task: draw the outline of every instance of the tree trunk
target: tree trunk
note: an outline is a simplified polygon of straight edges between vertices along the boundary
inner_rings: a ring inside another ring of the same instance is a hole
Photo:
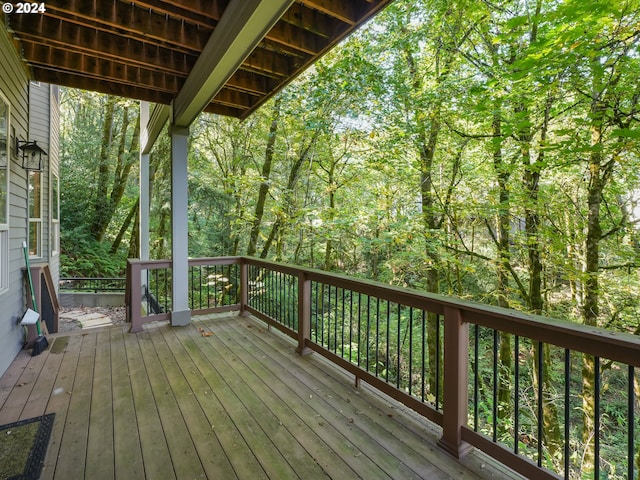
[[[510,198],[508,184],[511,175],[509,167],[504,163],[502,148],[503,137],[502,130],[502,102],[499,98],[495,103],[492,125],[493,145],[493,166],[496,174],[499,191],[498,223],[497,234],[498,259],[497,264],[497,287],[498,293],[497,300],[500,307],[509,308],[508,294],[509,290],[509,268],[511,259],[510,250]],[[511,416],[513,403],[511,393],[513,366],[511,340],[512,336],[502,332],[499,336],[499,353],[498,400],[497,413],[498,437],[502,437],[507,432],[508,420]]]
[[[139,197],[135,203],[130,210],[127,216],[122,224],[116,237],[114,241],[111,246],[110,253],[113,254],[117,253],[123,238],[131,223],[135,216],[136,216],[139,209]],[[131,241],[134,240],[132,235]],[[129,258],[135,258],[134,256]]]
[[[98,178],[94,200],[93,213],[93,217],[90,231],[94,239],[101,242],[104,231],[102,227],[104,225],[106,216],[105,204],[107,203],[107,197],[109,177],[109,160],[113,126],[113,119],[116,99],[112,96],[108,96],[104,108],[100,155],[98,161]]]
[[[247,251],[247,256],[253,256],[257,250],[257,242],[264,213],[265,204],[269,189],[269,180],[274,154],[274,150],[279,120],[281,101],[281,97],[276,97],[273,107],[271,124],[265,152],[265,157],[262,169],[261,182],[250,233]]]
[[[544,302],[542,291],[543,279],[539,232],[540,221],[538,200],[539,194],[539,184],[544,157],[544,150],[540,149],[536,160],[532,161],[530,152],[532,139],[532,135],[528,126],[530,117],[526,106],[522,105],[520,112],[524,115],[520,122],[525,126],[520,131],[519,136],[524,173],[523,182],[527,200],[525,204],[525,228],[527,243],[529,281],[528,304],[529,310],[538,315],[543,314]],[[543,344],[542,354],[543,359],[541,376],[539,370],[539,350],[537,342],[533,342],[533,368],[534,376],[533,383],[537,390],[540,376],[542,381],[543,398],[538,400],[542,402],[543,420],[543,440],[550,456],[555,459],[561,453],[562,443],[562,437],[557,409],[549,397],[553,387],[552,381],[548,374],[551,358],[549,344]],[[543,146],[545,144],[553,98],[550,92],[547,97],[540,141]]]
[[[291,214],[292,203],[294,190],[300,175],[300,171],[304,163],[307,159],[310,151],[316,140],[319,134],[319,130],[317,130],[310,142],[302,151],[292,166],[288,178],[283,201],[283,212],[277,216],[276,220],[273,224],[269,235],[263,247],[260,258],[266,258],[272,244],[278,235],[281,235],[281,230],[284,226],[286,220]],[[282,255],[278,252],[277,257]]]

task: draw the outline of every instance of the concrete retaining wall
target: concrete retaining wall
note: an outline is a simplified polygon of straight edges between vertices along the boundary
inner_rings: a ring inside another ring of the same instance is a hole
[[[81,306],[90,307],[120,307],[125,305],[125,297],[124,293],[102,293],[80,292],[60,292],[59,297],[59,303],[61,307],[77,307]]]

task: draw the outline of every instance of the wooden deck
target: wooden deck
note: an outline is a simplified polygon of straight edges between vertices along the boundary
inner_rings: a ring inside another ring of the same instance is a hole
[[[189,327],[151,326],[139,334],[130,334],[120,327],[49,337],[51,347],[36,358],[23,351],[0,380],[0,425],[52,412],[56,414],[42,479],[200,479],[239,479],[393,478],[463,479],[504,478],[509,475],[475,452],[462,464],[436,448],[437,431],[425,420],[364,386],[353,388],[353,379],[316,355],[301,357],[295,354],[293,342],[255,320],[231,315],[196,317]]]

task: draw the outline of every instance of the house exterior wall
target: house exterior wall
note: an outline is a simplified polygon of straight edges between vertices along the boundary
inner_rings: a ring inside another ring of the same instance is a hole
[[[29,76],[4,25],[0,23],[0,94],[9,104],[9,125],[8,132],[10,149],[8,163],[9,180],[8,203],[8,265],[2,265],[8,272],[8,288],[0,293],[0,375],[5,371],[23,346],[23,328],[18,324],[26,308],[26,290],[23,279],[23,269],[25,265],[22,243],[28,240],[28,171],[22,168],[21,157],[15,147],[15,140],[36,140],[50,155],[44,159],[43,181],[42,256],[36,261],[48,263],[57,285],[58,271],[57,253],[53,253],[51,236],[52,214],[50,203],[52,175],[58,171],[58,119],[57,88],[48,85],[30,86]],[[30,105],[30,89],[33,94],[34,103]],[[30,110],[32,116],[30,125]]]
[[[28,136],[28,104],[29,81],[27,74],[4,27],[0,25],[0,91],[9,102],[10,110],[8,135],[10,143],[9,166],[9,194],[8,198],[9,210],[9,256],[9,288],[0,295],[0,373],[3,373],[22,347],[23,329],[18,323],[25,308],[25,297],[22,276],[24,261],[21,243],[27,239],[27,172],[21,168],[15,147],[15,138],[26,140]]]
[[[48,154],[45,158],[41,175],[42,206],[41,211],[42,218],[39,250],[40,254],[30,259],[32,264],[48,263],[52,273],[54,284],[57,288],[58,283],[59,261],[58,241],[54,240],[54,235],[59,235],[59,230],[55,224],[53,208],[56,203],[51,201],[54,191],[53,184],[59,176],[59,103],[59,87],[43,83],[31,82],[29,88],[29,140],[37,142]]]

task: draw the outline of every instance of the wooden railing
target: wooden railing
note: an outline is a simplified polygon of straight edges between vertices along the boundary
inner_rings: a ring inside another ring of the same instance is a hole
[[[637,437],[639,410],[635,392],[635,369],[640,366],[640,338],[604,330],[326,272],[244,257],[190,260],[190,289],[193,314],[235,310],[256,316],[296,340],[299,354],[316,352],[353,374],[357,385],[362,380],[442,426],[441,447],[456,457],[463,456],[473,445],[528,478],[602,478],[638,478],[634,460],[638,455]],[[128,311],[132,331],[139,331],[145,322],[169,318],[169,313],[143,315],[143,285],[156,299],[169,298],[171,261],[129,262],[127,287]]]

